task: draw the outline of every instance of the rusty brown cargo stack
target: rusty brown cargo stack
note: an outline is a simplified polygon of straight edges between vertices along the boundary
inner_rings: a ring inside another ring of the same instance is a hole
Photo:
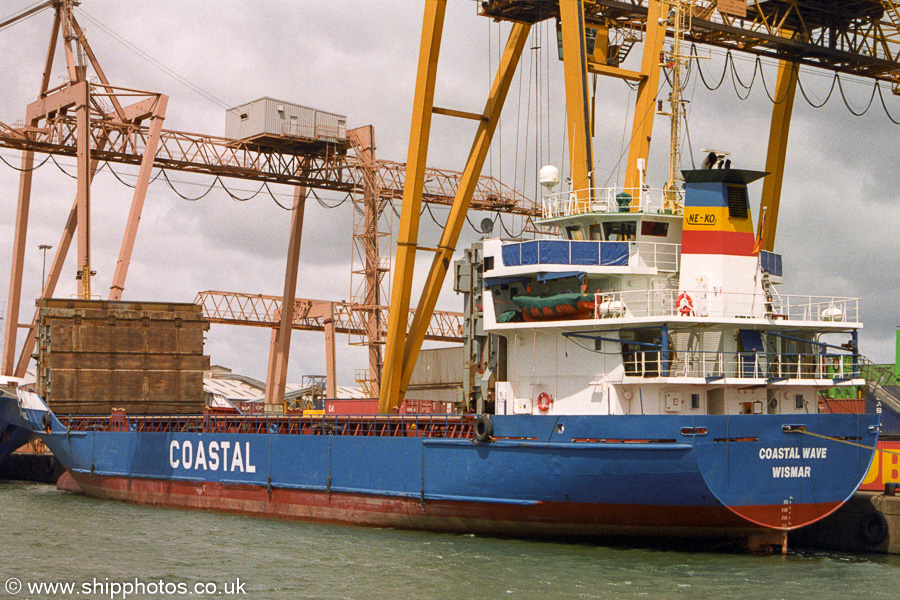
[[[199,305],[182,303],[138,302],[62,299],[44,299],[37,302],[39,310],[37,373],[38,391],[57,414],[109,414],[112,408],[124,409],[128,414],[172,414],[201,412],[204,403],[203,382],[204,371],[209,369],[209,357],[203,355],[204,333],[210,328]]]

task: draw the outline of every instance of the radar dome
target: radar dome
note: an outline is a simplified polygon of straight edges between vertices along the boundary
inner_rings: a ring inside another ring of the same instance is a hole
[[[559,171],[554,165],[544,165],[539,172],[539,183],[549,190],[556,186],[559,182]]]

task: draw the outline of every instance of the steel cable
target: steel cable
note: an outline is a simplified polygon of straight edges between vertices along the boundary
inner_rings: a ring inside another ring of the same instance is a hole
[[[871,96],[865,109],[859,113],[855,112],[848,102],[839,74],[836,74],[837,82],[843,103],[847,108],[850,113],[857,117],[862,116],[867,113],[873,102],[875,97],[875,89],[873,88]]]
[[[77,175],[73,175],[69,173],[56,161],[55,157],[51,154],[52,155],[49,155],[52,161],[62,173],[69,177],[73,179],[77,179]]]
[[[765,78],[765,74],[761,64],[760,65],[760,78],[766,94],[772,104],[776,105],[784,103],[787,99],[788,93],[786,90],[783,97],[779,100],[776,99],[778,91],[777,82],[776,83],[774,93],[770,92]],[[799,82],[799,70],[798,72],[798,84]],[[759,64],[759,57],[757,57],[757,61]]]
[[[200,95],[209,101],[225,109],[231,108],[228,104],[211,93],[192,82],[139,48],[92,16],[81,8],[76,11],[93,23],[102,31],[140,58],[174,79],[189,89]]]
[[[512,234],[506,226],[501,215],[498,212],[498,219],[504,232],[506,233],[508,237],[519,239],[524,233],[528,225],[523,225],[522,230],[517,234]]]
[[[52,155],[48,154],[46,158],[39,164],[28,169],[23,169],[15,166],[11,164],[0,154],[0,160],[10,168],[16,171],[21,172],[32,172],[42,167],[50,159]]]
[[[336,204],[330,205],[327,202],[320,198],[314,189],[310,189],[309,191],[317,201],[320,206],[327,209],[331,209],[336,208],[342,205],[347,202],[347,200],[351,198],[352,194],[348,192],[342,200],[336,202]]]
[[[126,182],[112,167],[110,163],[106,161],[97,172],[98,172],[104,168],[111,172],[118,181],[127,187],[134,189],[138,186],[136,183],[133,185]],[[148,181],[148,185],[156,181],[162,172],[162,169],[158,169],[155,175]]]
[[[761,57],[756,57],[752,74],[749,83],[744,83],[737,71],[731,49],[727,51],[723,71],[718,83],[711,85],[699,64],[700,58],[697,52],[696,44],[691,45],[691,58],[698,63],[698,71],[701,80],[706,88],[711,91],[719,90],[729,70],[731,71],[733,86],[737,95],[740,100],[746,100],[749,96],[758,73],[761,80],[767,96],[773,104],[780,104],[786,100],[787,96],[777,99],[777,85],[774,94],[769,88],[762,66]],[[869,99],[864,109],[857,111],[850,104],[839,73],[835,73],[825,100],[819,103],[813,101],[803,84],[801,73],[798,67],[797,78],[798,86],[805,101],[813,108],[819,109],[825,106],[830,100],[834,92],[835,86],[839,89],[843,103],[851,114],[858,117],[865,115],[870,110],[877,92],[884,112],[892,123],[900,125],[900,120],[891,115],[887,106],[880,83],[876,81]],[[747,91],[743,96],[738,86]]]
[[[218,179],[218,175],[204,193],[197,197],[193,198],[186,196],[178,191],[174,186],[169,178],[166,170],[162,170],[163,178],[171,189],[181,198],[186,201],[195,202],[200,200],[210,193],[214,187]]]
[[[888,111],[883,95],[881,86],[876,83],[876,85],[881,103],[886,115],[891,122],[897,125],[900,125],[900,120],[896,120]]]
[[[729,58],[730,54],[726,54],[726,59],[722,74],[718,83],[713,87],[707,82],[699,63],[700,61],[700,57],[697,53],[697,48],[696,44],[692,44],[691,49],[691,55],[698,63],[698,68],[697,68],[700,78],[707,89],[711,91],[715,91],[719,89],[723,83],[727,74]]]
[[[234,201],[241,202],[246,202],[253,199],[261,193],[266,186],[265,182],[253,193],[249,196],[245,197],[239,197],[228,188],[224,183],[219,176],[216,176],[216,180],[222,188]]]
[[[432,211],[429,203],[423,203],[423,204],[432,220],[438,227],[442,228],[446,227],[446,222],[444,223],[439,222]],[[468,220],[468,215],[466,215],[466,216]]]
[[[798,86],[803,97],[810,106],[816,109],[820,109],[826,105],[830,99],[834,91],[837,78],[837,73],[832,79],[831,87],[825,99],[822,103],[817,105],[811,101],[803,85],[802,79],[799,76],[799,71],[798,74]]]
[[[745,85],[738,75],[733,58],[730,62],[731,66],[731,70],[733,87],[737,96],[741,101],[745,101],[750,95],[752,90],[752,86],[755,80],[757,71],[756,62],[754,65],[754,71],[749,85]],[[746,95],[742,96],[738,88],[738,84],[746,90]]]

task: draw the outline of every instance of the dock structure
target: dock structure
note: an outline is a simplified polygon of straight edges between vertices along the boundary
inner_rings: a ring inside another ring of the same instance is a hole
[[[900,496],[896,495],[896,483],[884,493],[859,491],[849,501],[836,512],[818,523],[792,533],[792,542],[795,547],[822,550],[853,552],[900,554]]]

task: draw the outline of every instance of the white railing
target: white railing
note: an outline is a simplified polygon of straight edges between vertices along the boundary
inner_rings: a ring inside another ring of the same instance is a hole
[[[681,244],[649,242],[629,242],[629,267],[648,267],[655,268],[661,272],[677,272],[679,268],[681,255]]]
[[[696,351],[670,352],[668,361],[661,364],[659,351],[622,351],[626,376],[654,377],[659,376],[707,378],[806,379],[847,379],[859,377],[859,364],[853,362],[851,355],[831,354],[763,353],[741,352],[710,352]]]
[[[547,195],[542,202],[542,218],[551,218],[596,213],[640,212],[645,213],[683,214],[683,199],[680,192],[674,205],[668,207],[665,198],[666,192],[661,189],[617,188],[591,188],[557,193]]]
[[[774,298],[761,294],[718,293],[694,291],[680,292],[676,290],[638,290],[633,291],[599,292],[595,295],[595,318],[600,319],[631,317],[700,317],[723,318],[768,318],[774,320],[859,323],[859,298],[807,296],[785,296]]]
[[[313,124],[305,123],[283,123],[281,128],[283,135],[311,139],[327,138],[342,139],[340,128],[336,126],[326,125],[318,123]]]
[[[780,296],[773,304],[773,317],[791,320],[827,321],[834,322],[858,322],[858,298],[835,298],[811,296]]]

